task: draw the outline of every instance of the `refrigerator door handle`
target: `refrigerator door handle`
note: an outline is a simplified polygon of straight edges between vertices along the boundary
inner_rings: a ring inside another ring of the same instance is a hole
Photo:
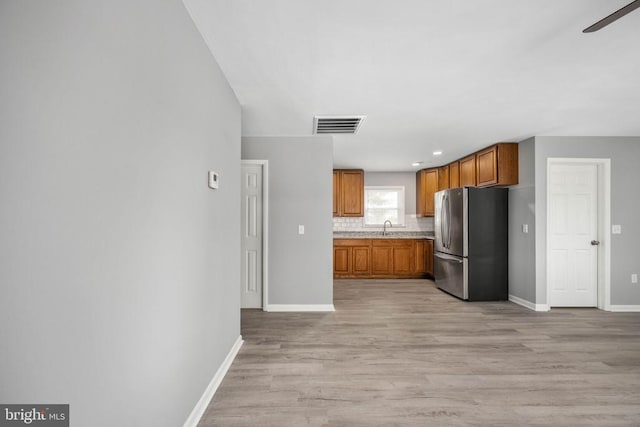
[[[444,194],[443,195],[442,205],[441,216],[441,222],[443,230],[442,231],[442,243],[443,247],[447,248],[447,241],[446,234],[445,234],[447,229],[446,218],[447,220],[446,210],[447,206],[446,201],[447,201],[447,197],[446,193]]]
[[[450,225],[449,221],[450,217],[449,213],[449,197],[446,192],[443,196],[441,219],[441,224],[443,225],[444,229],[442,233],[442,243],[445,248],[449,249],[449,241]]]
[[[463,259],[458,257],[455,257],[453,256],[440,253],[434,253],[434,256],[441,259],[448,261],[452,261],[458,263],[463,263]]]
[[[448,222],[447,220],[448,226],[448,241],[447,246],[450,250],[451,248],[451,208],[450,204],[451,202],[449,196],[447,199],[448,207],[447,211],[448,217]]]
[[[438,213],[439,214],[440,226],[440,230],[441,242],[442,246],[446,248],[446,244],[444,232],[444,212],[445,206],[446,194],[440,194],[440,203],[441,201],[440,209]]]

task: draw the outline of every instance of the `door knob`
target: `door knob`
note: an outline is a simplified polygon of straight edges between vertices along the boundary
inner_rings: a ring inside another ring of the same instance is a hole
[[[600,242],[596,240],[593,240],[589,243],[592,243],[590,244],[596,246],[600,244]]]

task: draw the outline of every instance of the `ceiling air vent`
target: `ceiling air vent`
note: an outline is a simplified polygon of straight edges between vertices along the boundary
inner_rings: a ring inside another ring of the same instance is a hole
[[[314,116],[314,134],[353,134],[357,133],[361,124],[365,118],[365,116]]]

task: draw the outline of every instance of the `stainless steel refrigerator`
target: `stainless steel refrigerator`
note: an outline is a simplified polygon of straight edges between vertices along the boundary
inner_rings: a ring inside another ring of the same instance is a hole
[[[437,287],[463,300],[476,301],[507,300],[508,296],[508,188],[486,188],[464,187],[440,191],[435,194],[435,206],[434,229],[435,233],[434,252],[434,274]]]

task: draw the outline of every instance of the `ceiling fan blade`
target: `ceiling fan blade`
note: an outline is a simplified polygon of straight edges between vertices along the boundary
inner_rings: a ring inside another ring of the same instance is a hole
[[[636,0],[618,10],[601,20],[587,28],[583,30],[583,33],[588,33],[597,31],[606,26],[617,20],[636,9],[640,7],[640,0]]]

